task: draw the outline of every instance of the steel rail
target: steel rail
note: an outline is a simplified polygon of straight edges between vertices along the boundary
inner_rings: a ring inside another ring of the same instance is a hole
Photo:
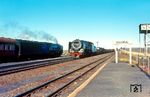
[[[39,90],[43,88],[44,87],[46,87],[50,84],[63,78],[78,71],[91,65],[101,60],[103,60],[102,62],[98,63],[98,64],[102,63],[107,60],[106,58],[107,58],[111,55],[108,55],[104,57],[95,61],[85,65],[81,67],[66,74],[61,76],[49,81],[42,84],[38,86],[36,86],[36,87],[24,92],[25,93],[21,93],[15,96],[16,97],[29,96],[31,96],[34,92]],[[54,95],[57,91],[53,92],[55,93],[50,94],[50,96]],[[58,92],[60,90],[59,88]],[[106,60],[104,60],[105,58]],[[62,86],[62,88],[63,88],[63,87]]]
[[[106,60],[110,58],[105,58],[107,59],[103,60],[95,66],[91,68],[82,74],[75,78],[70,81],[63,86],[52,93],[51,93],[45,97],[56,97],[58,94],[59,96],[59,92],[60,94],[62,90],[66,88],[68,87],[66,86],[68,86],[83,76],[97,67],[102,63],[106,61]]]
[[[20,62],[15,64],[4,66],[0,66],[0,76],[6,75],[9,74],[18,72],[28,70],[37,68],[46,66],[51,65],[62,62],[70,61],[76,59],[72,57],[59,57],[61,58],[57,58],[47,59],[41,60],[26,62]]]

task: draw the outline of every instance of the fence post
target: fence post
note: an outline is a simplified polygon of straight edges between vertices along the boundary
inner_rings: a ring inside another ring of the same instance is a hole
[[[149,62],[150,64],[149,60],[149,56],[148,59],[148,71],[147,71],[149,75],[150,73],[150,66]]]
[[[115,60],[116,58],[115,62],[118,63],[118,50],[116,46],[115,51]]]
[[[138,54],[136,57],[136,64],[138,64]]]
[[[132,48],[130,47],[129,59],[129,63],[132,64],[132,54],[131,51],[132,53]]]
[[[142,65],[142,70],[144,66],[144,57],[142,57],[143,64]]]

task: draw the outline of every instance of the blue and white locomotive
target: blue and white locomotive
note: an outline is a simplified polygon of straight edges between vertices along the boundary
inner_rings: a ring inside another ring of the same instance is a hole
[[[83,57],[88,56],[95,55],[97,51],[96,46],[93,46],[95,45],[91,42],[83,40],[75,39],[77,40],[75,40],[71,42],[69,42],[69,51],[67,52],[69,52],[71,56],[79,57]]]

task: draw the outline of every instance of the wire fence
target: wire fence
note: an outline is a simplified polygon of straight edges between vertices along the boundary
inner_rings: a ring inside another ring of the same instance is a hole
[[[142,70],[146,73],[150,75],[150,56],[146,56],[145,58],[144,54],[136,52],[132,52],[132,65],[136,65]],[[129,51],[127,51],[123,50],[119,52],[119,62],[124,62],[129,63]]]

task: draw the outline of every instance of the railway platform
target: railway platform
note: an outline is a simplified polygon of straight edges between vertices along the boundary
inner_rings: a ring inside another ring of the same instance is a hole
[[[117,63],[119,64],[113,63],[109,63],[111,64],[107,64],[97,76],[83,89],[78,93],[77,93],[76,97],[150,97],[150,77],[148,76],[140,70],[137,66],[133,67],[130,65],[126,63]]]

